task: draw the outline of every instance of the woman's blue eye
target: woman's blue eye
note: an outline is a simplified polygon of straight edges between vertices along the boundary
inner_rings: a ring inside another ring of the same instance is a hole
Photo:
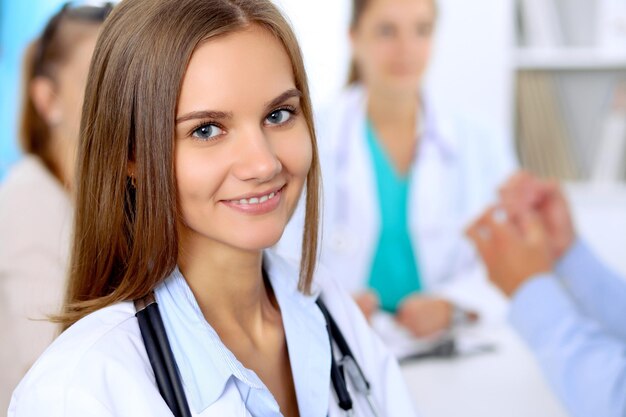
[[[192,132],[192,136],[201,140],[209,140],[213,138],[222,134],[223,130],[217,126],[213,124],[206,124],[197,128]]]
[[[266,117],[266,121],[270,124],[275,125],[279,125],[284,123],[291,119],[292,115],[291,111],[284,109],[280,110],[277,110],[271,113]]]

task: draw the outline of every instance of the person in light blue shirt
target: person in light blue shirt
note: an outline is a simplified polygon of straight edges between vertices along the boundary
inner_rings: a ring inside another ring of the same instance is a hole
[[[511,297],[510,322],[534,353],[548,380],[571,415],[575,417],[591,416],[622,417],[626,415],[626,281],[602,263],[576,234],[566,200],[557,183],[538,180],[529,174],[522,172],[513,176],[501,189],[501,206],[488,209],[468,230],[469,237],[473,240],[485,263],[492,281],[506,294]]]

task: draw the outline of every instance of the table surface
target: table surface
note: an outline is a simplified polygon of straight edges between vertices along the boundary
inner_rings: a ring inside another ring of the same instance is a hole
[[[421,417],[567,417],[567,414],[549,387],[531,353],[514,331],[505,324],[493,324],[474,330],[474,336],[492,342],[496,349],[492,352],[451,359],[429,359],[403,365],[402,370]]]

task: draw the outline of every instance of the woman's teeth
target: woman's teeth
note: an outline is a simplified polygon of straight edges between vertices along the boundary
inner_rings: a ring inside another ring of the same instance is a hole
[[[234,200],[234,203],[235,202],[242,205],[251,204],[258,204],[263,203],[275,197],[276,194],[277,193],[273,192],[269,194],[261,196],[262,197],[255,197],[247,199]]]

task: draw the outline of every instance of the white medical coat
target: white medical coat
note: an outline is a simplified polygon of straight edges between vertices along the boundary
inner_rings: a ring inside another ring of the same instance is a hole
[[[132,302],[123,302],[102,309],[83,318],[63,333],[38,360],[15,391],[8,413],[8,417],[90,417],[133,416],[168,417],[172,415],[159,393],[141,336]],[[289,306],[302,306],[306,303],[314,303],[314,297],[321,292],[328,308],[341,329],[357,360],[372,385],[373,395],[384,417],[416,416],[398,365],[369,327],[351,299],[332,279],[318,271],[316,276],[313,296],[305,296],[295,291],[298,275],[297,267],[269,254],[270,261],[268,271],[273,287],[281,282],[291,282],[293,290],[281,292],[300,299],[293,303],[280,302],[282,315],[290,314]],[[193,416],[252,416],[235,384],[227,384],[218,399],[205,409],[192,411]],[[330,368],[328,368],[328,389],[316,400],[328,402],[328,407],[319,407],[317,414],[309,409],[300,409],[301,417],[328,416],[332,417],[346,415],[338,408],[330,382]],[[302,340],[296,346],[304,346],[311,355],[330,355],[329,339],[309,337],[310,341]],[[363,396],[352,393],[357,417],[371,416]],[[319,310],[304,310],[318,315],[307,323],[317,323],[311,333],[325,334],[325,323]],[[293,373],[306,368],[305,364],[292,364]],[[202,361],[204,357],[193,357],[189,361]],[[305,391],[297,395],[316,395]],[[184,385],[189,400],[189,386]],[[317,399],[307,397],[307,404]],[[297,347],[288,343],[290,350]]]

